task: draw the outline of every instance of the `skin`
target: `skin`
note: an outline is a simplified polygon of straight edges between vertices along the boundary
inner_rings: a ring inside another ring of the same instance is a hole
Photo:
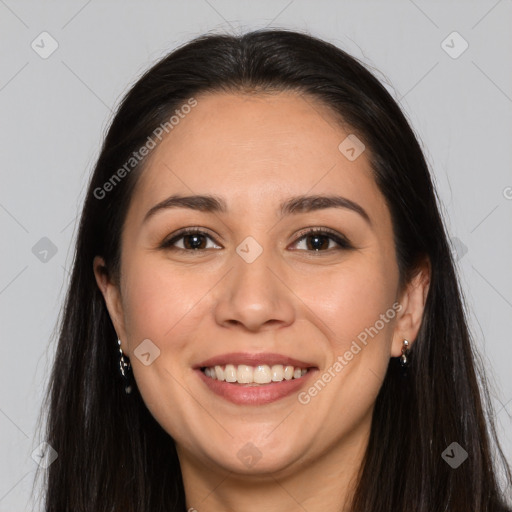
[[[119,288],[100,271],[104,261],[98,256],[94,261],[95,276],[124,351],[130,359],[139,391],[152,415],[176,441],[188,506],[200,511],[346,511],[369,435],[373,409],[390,357],[399,357],[404,338],[412,344],[419,330],[429,283],[429,265],[424,265],[404,290],[400,288],[390,212],[372,176],[366,150],[352,163],[337,148],[350,131],[341,127],[327,108],[312,99],[290,92],[268,95],[216,93],[196,97],[198,104],[153,151],[134,193],[122,234],[121,280]],[[397,302],[403,307],[308,404],[299,403],[296,393],[267,405],[236,405],[210,392],[191,367],[213,356],[230,352],[276,352],[314,363],[319,371],[312,383],[346,352],[360,333],[371,326]],[[371,225],[353,210],[333,208],[279,217],[276,211],[280,202],[294,195],[336,193],[356,202],[368,213]],[[216,194],[226,199],[229,213],[210,213],[181,208],[161,210],[143,224],[146,211],[172,194]],[[299,238],[298,233],[308,227],[327,227],[348,238],[354,249],[339,248],[335,241],[327,238],[316,253],[313,237]],[[211,236],[202,238],[201,253],[194,253],[191,237],[175,241],[176,250],[159,248],[160,244],[184,227],[199,227]],[[250,264],[240,257],[235,248],[249,235],[261,245],[263,253]],[[144,339],[149,339],[160,349],[160,356],[147,367],[133,353]],[[237,455],[250,441],[262,455],[256,463],[247,467]]]

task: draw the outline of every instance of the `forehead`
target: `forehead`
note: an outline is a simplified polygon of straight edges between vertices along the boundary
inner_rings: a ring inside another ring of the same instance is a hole
[[[242,207],[245,211],[252,206],[259,211],[272,207],[273,199],[277,203],[289,196],[309,193],[340,193],[355,201],[366,203],[376,216],[385,214],[382,197],[374,181],[366,150],[352,162],[340,151],[339,146],[351,134],[349,126],[343,127],[329,108],[315,99],[295,92],[283,92],[271,94],[223,93],[202,94],[196,97],[197,105],[182,117],[151,155],[136,187],[137,201],[132,202],[135,215],[144,215],[145,211],[171,194],[198,194],[209,193],[226,197],[230,207]]]

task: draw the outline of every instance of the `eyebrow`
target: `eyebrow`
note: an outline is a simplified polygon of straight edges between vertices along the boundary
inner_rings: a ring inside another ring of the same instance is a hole
[[[351,210],[357,213],[372,227],[372,223],[368,214],[360,205],[344,197],[336,195],[302,195],[292,197],[281,203],[278,212],[281,217],[292,214],[306,213],[331,208],[342,208]],[[228,213],[227,203],[222,197],[211,195],[194,195],[190,196],[172,195],[152,207],[146,214],[142,223],[146,222],[159,211],[174,208],[185,208],[203,212],[220,213]]]

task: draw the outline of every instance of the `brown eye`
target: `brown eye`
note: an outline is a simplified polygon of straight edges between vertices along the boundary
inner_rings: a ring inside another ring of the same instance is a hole
[[[326,230],[325,228],[317,228],[302,233],[299,239],[294,243],[297,244],[305,240],[305,246],[304,250],[311,252],[311,251],[318,252],[326,252],[330,249],[349,249],[353,247],[347,239],[341,235],[330,230]],[[331,241],[335,245],[330,245]]]
[[[174,249],[178,249],[188,251],[202,251],[211,248],[206,246],[208,239],[213,240],[209,234],[203,231],[196,229],[188,229],[180,232],[173,237],[162,244],[161,248]],[[182,240],[181,247],[175,244],[176,243]]]
[[[305,241],[305,246],[298,250],[303,250],[316,253],[325,252],[330,252],[333,250],[349,249],[354,248],[344,236],[325,228],[317,228],[301,232],[299,239],[295,241],[294,246]],[[194,228],[189,228],[179,232],[161,245],[161,248],[173,250],[179,250],[191,252],[199,252],[214,248],[220,248],[210,234],[204,231]],[[207,247],[208,240],[214,241],[214,247]]]

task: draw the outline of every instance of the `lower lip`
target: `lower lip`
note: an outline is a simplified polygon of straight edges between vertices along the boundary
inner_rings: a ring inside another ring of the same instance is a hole
[[[238,405],[259,405],[271,403],[299,391],[301,387],[305,386],[316,369],[309,369],[305,375],[297,379],[286,380],[253,386],[247,386],[229,383],[208,377],[199,369],[197,369],[198,375],[208,387],[213,392],[229,401]]]

